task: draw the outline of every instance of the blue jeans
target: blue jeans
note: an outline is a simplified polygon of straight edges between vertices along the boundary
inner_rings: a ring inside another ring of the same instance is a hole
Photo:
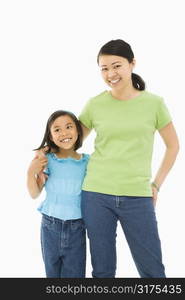
[[[90,244],[91,259],[93,271],[91,276],[102,278],[111,278],[115,277],[116,269],[116,231],[118,219],[120,222],[123,230],[140,277],[145,278],[151,278],[166,277],[162,261],[161,246],[158,231],[156,218],[153,204],[152,197],[112,196],[114,195],[103,194],[94,192],[82,191],[82,216],[85,223]]]
[[[85,228],[84,223],[82,219],[64,221],[56,218],[45,215],[42,216],[41,231],[41,240],[42,254],[45,266],[46,276],[52,278],[85,278],[86,253],[86,243]]]

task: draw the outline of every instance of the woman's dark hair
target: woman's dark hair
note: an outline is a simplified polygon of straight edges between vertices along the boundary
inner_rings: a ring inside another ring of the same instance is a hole
[[[36,149],[33,150],[40,150],[40,149],[45,147],[46,145],[48,148],[49,149],[45,152],[47,153],[51,152],[51,148],[55,153],[59,152],[59,148],[51,139],[51,135],[50,130],[53,123],[58,117],[63,116],[69,116],[74,122],[76,126],[78,134],[78,138],[73,149],[76,150],[82,146],[83,134],[82,128],[80,122],[73,113],[69,112],[70,111],[59,110],[52,113],[47,122],[47,123],[44,136],[41,145]]]
[[[99,63],[99,57],[102,55],[114,55],[122,57],[127,59],[130,64],[132,62],[134,58],[134,54],[132,50],[130,45],[124,41],[120,39],[116,39],[118,40],[112,40],[108,42],[104,45],[101,48],[98,54],[97,59],[98,65]],[[138,75],[134,73],[132,73],[132,81],[134,88],[138,89],[139,90],[145,90],[145,83],[143,79]]]

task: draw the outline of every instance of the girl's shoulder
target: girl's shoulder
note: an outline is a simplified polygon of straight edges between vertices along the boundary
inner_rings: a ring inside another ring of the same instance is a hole
[[[90,154],[84,153],[82,155],[82,159],[85,158],[83,159],[89,160],[90,156]]]
[[[48,160],[48,164],[52,164],[54,161],[58,161],[59,160],[54,152],[50,152],[46,154],[47,160]]]
[[[46,154],[46,156],[48,159],[52,157],[54,153],[50,152]]]

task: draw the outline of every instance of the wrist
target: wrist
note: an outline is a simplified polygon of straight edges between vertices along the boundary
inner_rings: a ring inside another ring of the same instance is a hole
[[[159,193],[160,189],[160,186],[154,181],[151,183],[152,187],[156,188]]]

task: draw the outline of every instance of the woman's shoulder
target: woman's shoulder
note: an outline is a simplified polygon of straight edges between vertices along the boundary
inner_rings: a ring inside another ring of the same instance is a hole
[[[106,90],[104,90],[104,91],[90,98],[89,100],[91,103],[93,102],[100,101],[98,100],[103,99],[109,95],[108,91]]]
[[[151,99],[150,100],[159,102],[164,99],[163,98],[162,96],[146,90],[144,94],[147,99]]]
[[[145,93],[144,93],[142,98],[144,102],[147,106],[147,108],[149,103],[150,107],[152,107],[156,109],[158,109],[165,104],[165,101],[163,96],[153,93],[149,91],[145,91]]]

